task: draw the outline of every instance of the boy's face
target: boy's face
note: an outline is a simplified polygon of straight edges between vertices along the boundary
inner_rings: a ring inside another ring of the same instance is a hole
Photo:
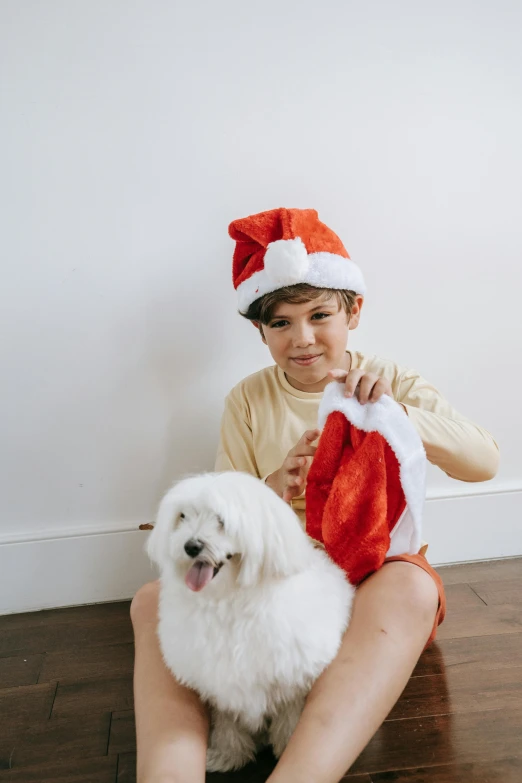
[[[331,379],[327,375],[328,371],[334,369],[348,369],[349,358],[346,352],[349,331],[358,325],[363,299],[362,295],[357,297],[349,320],[344,309],[340,308],[336,296],[329,300],[324,296],[310,302],[299,304],[279,303],[275,309],[271,321],[266,325],[262,326],[263,340],[267,345],[274,360],[285,373],[288,381],[295,388],[303,391],[316,392],[322,391]]]

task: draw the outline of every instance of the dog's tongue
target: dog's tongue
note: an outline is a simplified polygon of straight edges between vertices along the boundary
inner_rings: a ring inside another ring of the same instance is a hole
[[[185,581],[189,588],[194,591],[200,591],[210,582],[213,577],[214,570],[213,566],[205,562],[197,561],[192,566],[186,576]]]

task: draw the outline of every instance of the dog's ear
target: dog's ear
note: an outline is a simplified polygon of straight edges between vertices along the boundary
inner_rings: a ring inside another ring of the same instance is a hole
[[[154,528],[150,534],[146,546],[146,551],[150,559],[160,567],[160,570],[168,559],[169,536],[173,529],[174,520],[176,515],[177,502],[174,486],[163,498],[159,506]]]
[[[306,569],[311,561],[311,547],[296,515],[289,505],[279,498],[274,491],[258,481],[260,497],[251,498],[248,511],[248,525],[240,526],[245,537],[241,550],[243,554],[238,580],[242,587],[252,586],[266,579],[290,576]]]

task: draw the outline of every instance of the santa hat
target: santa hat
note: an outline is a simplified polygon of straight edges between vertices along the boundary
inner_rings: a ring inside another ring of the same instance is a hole
[[[363,405],[354,397],[344,397],[344,384],[333,382],[326,387],[320,404],[318,425],[323,431],[307,478],[306,499],[306,530],[311,537],[323,544],[330,557],[345,571],[350,582],[356,585],[380,567],[386,558],[401,554],[417,554],[421,546],[422,512],[425,494],[426,455],[420,438],[401,406],[388,396]]]
[[[229,234],[236,242],[233,258],[233,282],[238,294],[240,312],[245,313],[253,302],[264,295],[280,288],[306,282],[315,287],[354,291],[360,294],[365,294],[365,286],[361,270],[350,258],[338,236],[319,220],[317,211],[310,209],[292,209],[278,208],[233,221],[229,227]]]

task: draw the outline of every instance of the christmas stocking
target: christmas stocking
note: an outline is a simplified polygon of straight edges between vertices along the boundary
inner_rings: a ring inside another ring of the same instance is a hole
[[[344,397],[344,383],[332,382],[325,389],[319,410],[318,426],[323,431],[308,475],[306,493],[306,530],[311,537],[323,544],[330,557],[345,571],[350,582],[355,585],[379,568],[387,557],[402,554],[417,554],[421,545],[421,527],[425,488],[426,456],[419,436],[401,406],[387,395],[374,402],[363,405],[354,397]]]

